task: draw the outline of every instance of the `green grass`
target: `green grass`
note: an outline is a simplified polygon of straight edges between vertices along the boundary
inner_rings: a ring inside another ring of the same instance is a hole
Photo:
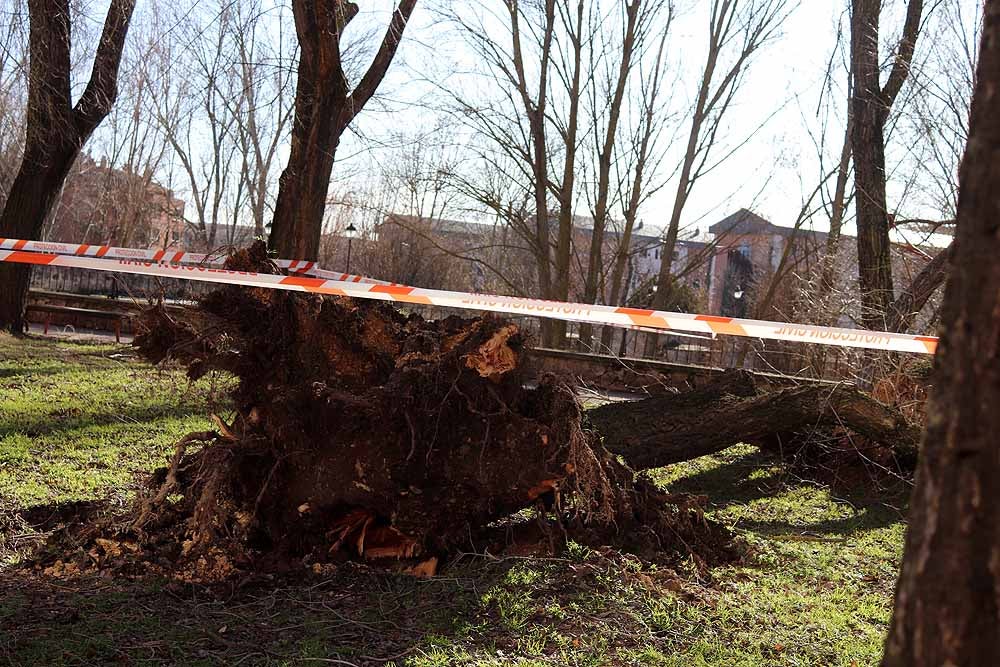
[[[461,560],[432,580],[416,580],[348,564],[326,574],[248,581],[237,588],[205,589],[179,583],[88,579],[54,581],[0,566],[0,661],[12,664],[81,665],[100,664],[257,665],[386,664],[398,667],[598,665],[831,665],[848,667],[877,664],[887,626],[904,531],[898,496],[842,496],[819,484],[795,478],[752,447],[740,447],[652,473],[668,489],[708,495],[711,516],[732,526],[752,547],[746,563],[712,569],[706,576],[684,562],[671,569],[644,566],[635,559],[573,545],[562,559]],[[0,337],[0,514],[59,502],[109,498],[124,502],[142,474],[163,463],[172,443],[187,431],[208,427],[207,413],[221,410],[209,382],[190,385],[178,371],[156,371],[143,364],[126,347]]]
[[[156,371],[138,361],[130,348],[113,345],[61,342],[36,338],[16,339],[0,334],[0,509],[15,510],[34,505],[112,497],[121,501],[134,486],[136,475],[162,464],[173,443],[186,433],[209,425],[207,417],[212,408],[221,409],[212,398],[210,380],[191,385],[180,371]]]

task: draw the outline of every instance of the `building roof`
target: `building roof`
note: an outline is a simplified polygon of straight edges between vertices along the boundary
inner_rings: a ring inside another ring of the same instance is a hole
[[[709,227],[709,232],[718,237],[730,234],[737,235],[765,234],[789,237],[795,234],[804,232],[816,238],[821,239],[826,237],[827,233],[810,229],[805,230],[775,225],[768,220],[746,208],[742,208],[729,216]]]

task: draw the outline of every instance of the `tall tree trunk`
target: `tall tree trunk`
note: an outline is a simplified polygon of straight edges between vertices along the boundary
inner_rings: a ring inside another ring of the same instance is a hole
[[[357,86],[351,91],[342,65],[340,40],[343,31],[359,10],[355,3],[344,0],[293,0],[292,5],[300,51],[291,147],[288,162],[279,180],[279,188],[270,235],[270,246],[282,257],[311,260],[317,260],[331,172],[341,135],[372,96],[388,70],[417,0],[401,0],[396,8],[375,58]]]
[[[66,176],[73,162],[76,152],[71,149],[55,152],[46,166],[46,161],[26,154],[20,170],[13,183],[0,220],[0,228],[9,238],[32,239],[38,235],[49,213],[57,203]],[[24,331],[26,324],[24,317],[31,274],[31,266],[19,264],[0,264],[0,324],[2,328],[17,334]]]
[[[908,77],[923,10],[922,0],[909,0],[903,33],[892,69],[885,86],[880,81],[879,28],[882,0],[853,0],[851,19],[851,73],[853,94],[851,101],[851,140],[855,166],[859,283],[862,308],[861,319],[867,328],[883,330],[894,298],[889,231],[889,218],[886,197],[885,146],[884,128],[894,101]]]
[[[588,304],[597,303],[598,294],[603,292],[601,276],[603,267],[603,245],[608,213],[610,189],[610,174],[624,94],[632,66],[632,56],[636,46],[636,34],[641,0],[630,0],[626,5],[626,27],[617,79],[610,103],[608,122],[602,146],[598,158],[598,186],[593,221],[593,229],[585,279],[583,301]],[[582,323],[579,330],[579,342],[582,349],[591,349],[593,324]]]
[[[927,408],[928,416],[911,508],[905,551],[896,594],[894,615],[883,661],[883,666],[1000,665],[1000,542],[1000,449],[997,435],[1000,430],[1000,264],[996,260],[1000,245],[997,222],[1000,217],[1000,103],[1000,0],[987,0],[976,87],[972,105],[969,140],[960,172],[960,188],[953,268],[946,287],[942,321],[942,338],[935,364],[935,383]]]
[[[109,112],[117,94],[117,77],[125,40],[134,7],[134,0],[112,0],[96,52],[90,80],[76,105],[72,105],[70,63],[71,44],[69,0],[32,0],[28,3],[30,24],[29,37],[30,60],[28,79],[28,103],[24,155],[0,218],[0,237],[31,239],[39,236],[48,217],[57,204],[65,178],[86,141]],[[24,331],[24,313],[31,271],[26,267],[6,265],[0,267],[0,329],[19,334]]]
[[[341,126],[341,112],[344,108],[350,91],[340,60],[340,31],[358,12],[356,4],[342,2],[322,3],[311,0],[297,0],[292,6],[300,48],[295,101],[295,111],[288,163],[281,176],[269,244],[281,257],[312,260],[317,260],[330,178],[340,137],[345,128]]]

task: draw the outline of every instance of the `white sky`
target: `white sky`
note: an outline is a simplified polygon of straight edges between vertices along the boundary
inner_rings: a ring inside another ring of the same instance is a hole
[[[695,186],[681,221],[687,232],[705,228],[741,207],[751,208],[778,225],[793,225],[806,195],[816,186],[819,168],[814,141],[823,123],[817,112],[824,75],[837,39],[836,29],[850,0],[798,0],[776,40],[757,54],[728,114],[722,144],[716,155],[753,136],[736,154]],[[440,95],[434,100],[434,83],[447,86],[471,84],[452,73],[455,65],[469,66],[470,54],[452,28],[436,20],[435,9],[460,0],[421,0],[382,90],[383,104],[370,104],[355,121],[364,138],[346,137],[338,152],[331,193],[365,189],[374,165],[399,159],[398,148],[384,143],[389,128],[413,133],[424,131],[434,124],[436,114],[426,106],[440,103]],[[665,97],[665,104],[678,111],[691,105],[703,64],[709,0],[675,0],[680,14],[673,26],[669,57],[677,74],[677,83]],[[376,44],[386,25],[395,0],[359,0],[363,14],[348,29]],[[845,72],[839,59],[833,77],[837,88],[836,117],[828,117],[826,164],[832,165],[839,154],[842,135]],[[673,202],[676,183],[667,183],[641,210],[645,234],[666,225]],[[907,217],[941,218],[947,214],[933,209],[919,193],[903,193],[890,181],[890,207],[902,201],[899,211]],[[905,0],[886,0],[882,24],[883,51],[898,36]],[[955,32],[973,34],[981,0],[937,0],[925,3],[926,7],[961,6],[964,23]],[[888,150],[890,167],[900,164],[892,178],[902,180],[917,167],[899,160],[910,147],[894,139]],[[686,120],[675,131],[664,169],[669,172],[679,162],[690,124]],[[933,33],[948,29],[937,24],[923,33],[917,48],[917,59],[940,39]],[[90,0],[87,13],[103,16],[107,0]],[[945,15],[937,8],[931,18],[939,23]],[[278,160],[282,166],[288,151],[282,150]],[[284,0],[267,0],[267,4],[284,5]],[[164,0],[148,0],[154,8]]]

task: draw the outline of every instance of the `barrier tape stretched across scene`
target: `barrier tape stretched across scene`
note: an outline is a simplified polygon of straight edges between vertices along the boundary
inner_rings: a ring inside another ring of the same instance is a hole
[[[99,258],[141,260],[156,263],[190,264],[215,267],[222,267],[226,259],[226,255],[218,253],[197,253],[193,252],[129,248],[109,246],[36,241],[0,238],[0,250],[26,251]],[[342,281],[386,284],[390,283],[358,275],[324,270],[312,261],[288,259],[273,260],[278,267],[297,275],[309,275],[326,279]]]
[[[159,263],[152,259],[109,259],[80,253],[61,255],[25,249],[39,246],[38,242],[24,242],[18,250],[0,250],[0,262],[68,267],[305,292],[513,314],[659,331],[677,330],[695,333],[727,335],[880,350],[932,354],[936,351],[938,338],[877,331],[795,324],[641,309],[425,289],[385,283],[330,279],[297,275],[285,276],[236,271],[210,267]]]

